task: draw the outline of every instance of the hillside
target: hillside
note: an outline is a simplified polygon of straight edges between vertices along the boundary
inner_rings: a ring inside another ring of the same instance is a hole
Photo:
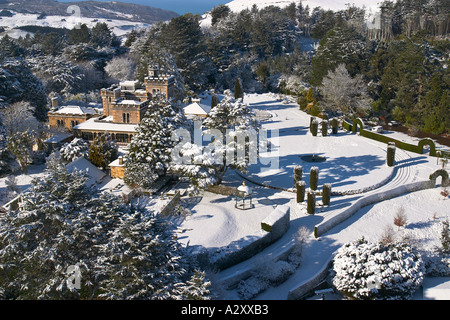
[[[44,14],[48,16],[72,16],[67,11],[68,7],[73,5],[80,7],[80,14],[82,18],[108,19],[119,20],[124,20],[143,23],[150,24],[163,20],[168,20],[179,15],[175,12],[156,8],[148,6],[128,3],[116,2],[108,2],[86,1],[64,3],[53,0],[14,0],[12,1],[0,0],[0,11],[6,10],[22,14]]]

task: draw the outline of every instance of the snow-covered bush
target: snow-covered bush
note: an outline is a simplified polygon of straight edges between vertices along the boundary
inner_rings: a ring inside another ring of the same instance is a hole
[[[424,260],[426,269],[426,273],[428,276],[441,277],[446,277],[450,276],[450,254],[437,251],[432,252],[426,252],[424,255]]]
[[[70,142],[63,145],[60,150],[61,157],[67,162],[71,162],[83,156],[87,158],[89,155],[89,143],[84,140],[80,138],[75,138]]]
[[[363,238],[343,245],[337,252],[333,261],[333,283],[336,288],[346,296],[353,299],[410,299],[412,295],[422,283],[425,272],[425,265],[420,254],[415,252],[410,246],[404,243],[395,242],[385,245],[381,243],[370,243]]]

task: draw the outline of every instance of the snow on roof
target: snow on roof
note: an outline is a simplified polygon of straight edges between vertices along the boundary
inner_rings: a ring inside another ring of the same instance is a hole
[[[119,83],[121,87],[122,86],[135,86],[139,84],[139,81],[137,80],[133,81],[123,81]]]
[[[77,115],[94,114],[98,114],[97,110],[91,107],[83,107],[74,105],[70,105],[68,106],[64,106],[59,109],[53,113],[60,114],[70,114]]]
[[[68,133],[59,133],[61,134],[56,134],[56,135],[46,140],[45,139],[45,143],[50,143],[57,144],[63,142],[67,139],[68,139],[73,136],[72,134]]]
[[[87,185],[91,186],[92,185],[100,183],[102,180],[106,175],[104,172],[99,169],[93,164],[90,161],[83,157],[81,157],[65,166],[69,172],[73,172],[76,168],[77,171],[82,171],[87,173],[89,177],[89,180],[87,181]]]
[[[99,121],[99,118],[92,118],[72,128],[78,130],[97,131],[120,132],[132,133],[136,132],[137,125],[131,124],[125,124],[115,123],[103,121]]]
[[[122,100],[120,101],[115,104],[122,105],[141,105],[145,103],[145,100],[144,102],[133,100]]]
[[[184,112],[185,114],[198,115],[208,115],[211,109],[211,107],[197,102],[194,102],[184,107]]]

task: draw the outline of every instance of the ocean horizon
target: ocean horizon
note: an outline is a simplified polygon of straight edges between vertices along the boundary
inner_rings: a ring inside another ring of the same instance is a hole
[[[226,4],[232,0],[119,0],[118,2],[134,3],[135,4],[145,5],[157,8],[173,11],[181,15],[186,14],[184,13],[202,14],[210,10],[216,6],[222,4]],[[58,0],[61,2],[72,2],[79,1],[81,0]],[[98,1],[105,1],[103,0],[95,0]]]

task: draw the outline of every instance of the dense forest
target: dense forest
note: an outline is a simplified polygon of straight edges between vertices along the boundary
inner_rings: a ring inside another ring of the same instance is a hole
[[[134,30],[123,41],[114,35],[107,25],[99,23],[91,29],[84,26],[69,31],[41,30],[30,36],[16,40],[6,36],[0,42],[0,103],[6,105],[20,101],[27,101],[34,106],[35,117],[45,122],[49,96],[58,95],[64,102],[74,100],[86,102],[98,99],[98,90],[120,80],[143,79],[147,74],[148,65],[157,63],[165,71],[176,75],[179,100],[207,89],[233,90],[236,79],[240,79],[245,92],[260,92],[271,91],[296,95],[301,108],[316,115],[322,112],[353,112],[365,117],[397,121],[426,132],[438,134],[450,132],[449,98],[450,80],[448,67],[450,48],[449,38],[450,18],[448,0],[400,0],[395,2],[387,0],[381,4],[381,14],[371,15],[362,8],[348,6],[346,10],[336,12],[319,8],[310,8],[297,1],[283,9],[271,6],[263,9],[254,8],[237,13],[222,4],[211,11],[211,23],[205,23],[199,15],[187,14],[174,18],[168,22],[160,22],[145,30]],[[348,89],[335,90],[336,83]]]

